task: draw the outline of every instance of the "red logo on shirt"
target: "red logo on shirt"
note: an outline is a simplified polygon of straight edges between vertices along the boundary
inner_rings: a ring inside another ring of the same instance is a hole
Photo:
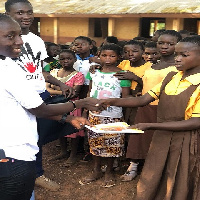
[[[30,73],[34,73],[36,69],[37,65],[33,65],[35,64],[32,62],[28,62],[24,65]]]

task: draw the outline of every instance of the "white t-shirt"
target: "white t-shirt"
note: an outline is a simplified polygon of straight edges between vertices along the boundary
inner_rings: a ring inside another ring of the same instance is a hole
[[[83,77],[87,77],[86,76],[89,71],[91,64],[90,65],[89,60],[78,60],[74,63],[73,67],[75,70],[80,72],[85,76]],[[85,85],[89,85],[89,82],[91,82],[87,79],[85,79],[84,84]]]
[[[113,76],[116,72],[105,73],[98,70],[96,70],[96,72],[94,74],[90,73],[86,76],[91,80],[92,80],[92,88],[90,93],[90,97],[96,98],[99,99],[116,98],[120,98],[121,96],[122,91],[121,82],[119,79],[114,76]],[[121,118],[123,115],[122,111],[122,107],[111,106],[107,108],[108,109],[103,111],[99,114],[95,114],[93,115],[100,116],[115,118]]]
[[[0,67],[1,71],[0,76],[0,95],[1,93],[0,102],[0,124],[1,122],[0,131],[0,148],[4,150],[7,157],[11,157],[16,159],[30,161],[35,160],[35,155],[39,150],[37,145],[38,139],[37,127],[36,120],[35,116],[26,110],[28,109],[35,108],[41,105],[43,102],[38,93],[32,85],[26,79],[24,71],[12,60],[9,57],[4,60],[0,60]]]
[[[30,83],[34,86],[36,91],[40,94],[46,90],[46,86],[44,77],[42,73],[42,70],[41,61],[48,57],[45,46],[44,42],[41,38],[34,34],[30,32],[26,35],[22,35],[22,39],[24,43],[23,46],[22,51],[22,55],[16,61],[21,68],[26,72],[26,79],[30,81]]]

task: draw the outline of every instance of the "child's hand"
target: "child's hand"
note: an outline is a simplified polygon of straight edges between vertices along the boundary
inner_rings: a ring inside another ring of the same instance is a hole
[[[115,74],[113,75],[116,77],[120,80],[135,80],[136,79],[136,75],[133,73],[129,71],[125,72],[118,72]]]
[[[90,63],[94,63],[101,64],[100,61],[100,59],[96,56],[92,57],[90,57],[89,60]]]
[[[149,130],[151,127],[151,123],[140,123],[127,127],[130,129],[137,129],[145,131],[145,130]]]
[[[99,101],[99,105],[103,108],[105,109],[103,110],[106,110],[108,106],[109,107],[111,104],[111,99],[100,99]]]
[[[76,103],[77,108],[86,108],[87,110],[96,111],[101,111],[106,109],[105,106],[100,104],[100,100],[90,97],[89,97],[75,101]]]
[[[61,85],[60,83],[60,90],[61,90],[63,95],[65,95],[65,97],[70,98],[74,97],[75,93],[75,90],[73,88],[66,85],[62,83]]]
[[[89,71],[90,73],[94,74],[96,69],[101,69],[101,65],[93,62],[94,63],[91,63]]]

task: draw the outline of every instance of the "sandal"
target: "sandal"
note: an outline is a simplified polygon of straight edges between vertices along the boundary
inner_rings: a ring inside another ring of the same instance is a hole
[[[121,181],[126,182],[127,182],[131,181],[137,177],[137,170],[133,170],[131,171],[126,171],[125,174],[124,174],[120,177]]]
[[[94,172],[92,177],[92,174],[91,177],[86,177],[82,180],[79,180],[79,184],[83,185],[90,184],[90,183],[95,181],[101,178],[102,178],[103,174],[104,173],[100,172],[95,174]]]
[[[106,180],[102,186],[103,187],[108,188],[112,187],[116,185],[116,181],[111,179],[112,180],[107,181]]]

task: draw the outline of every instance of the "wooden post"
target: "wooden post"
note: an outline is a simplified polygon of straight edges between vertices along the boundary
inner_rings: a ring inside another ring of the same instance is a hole
[[[173,25],[172,29],[178,31],[183,29],[183,19],[179,18],[175,18],[177,19],[173,19],[173,24],[172,27]]]
[[[113,36],[114,35],[115,23],[115,19],[111,18],[109,18],[108,21],[108,36]]]
[[[198,20],[197,23],[197,34],[200,35],[200,20]]]
[[[53,23],[54,28],[53,26],[54,33],[54,43],[56,43],[57,45],[58,39],[58,18],[55,17]]]

